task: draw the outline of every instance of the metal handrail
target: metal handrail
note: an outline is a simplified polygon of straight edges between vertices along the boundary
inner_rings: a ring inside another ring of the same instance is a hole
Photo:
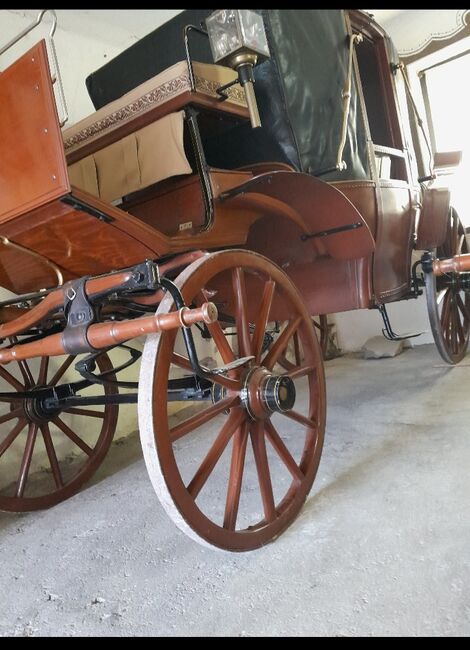
[[[58,89],[63,111],[63,118],[58,120],[61,128],[67,121],[69,117],[64,91],[54,42],[53,38],[57,27],[57,16],[54,10],[49,9],[45,9],[40,11],[36,18],[37,19],[0,49],[0,56],[3,54],[28,34],[42,22],[44,16],[47,12],[51,12],[53,18],[51,28],[49,35],[50,50],[54,68],[54,75],[52,79],[52,83],[58,82]]]
[[[19,34],[10,41],[4,46],[0,50],[0,56],[3,54],[25,36],[41,23],[45,13],[50,12],[53,17],[53,21],[50,33],[48,38],[52,39],[55,33],[57,25],[57,17],[55,11],[49,9],[45,9],[40,11],[35,21],[27,27]]]

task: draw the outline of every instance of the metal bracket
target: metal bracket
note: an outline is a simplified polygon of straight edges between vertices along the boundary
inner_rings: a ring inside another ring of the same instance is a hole
[[[114,367],[109,371],[101,373],[98,375],[93,372],[96,367],[96,358],[103,354],[103,351],[89,355],[75,364],[75,370],[86,380],[94,384],[111,385],[128,388],[138,388],[138,382],[129,382],[116,380],[106,379],[107,375],[115,375],[121,371],[128,368],[140,359],[142,353],[138,350],[126,345],[123,344],[115,346],[128,351],[131,357],[120,366]]]
[[[107,223],[111,223],[115,220],[105,213],[91,207],[82,201],[71,195],[66,196],[61,198],[61,202],[71,207],[75,210],[81,211],[94,217],[103,222]]]
[[[387,340],[394,341],[399,341],[419,336],[423,334],[423,331],[419,332],[415,332],[407,333],[402,335],[398,335],[393,331],[388,315],[385,304],[380,304],[375,306],[380,312],[385,326],[382,330],[382,334]]]
[[[62,334],[62,344],[66,353],[75,355],[79,353],[92,351],[93,349],[90,345],[87,338],[87,331],[90,324],[94,322],[95,318],[94,310],[85,291],[85,287],[88,277],[83,277],[77,280],[67,283],[64,287],[65,298],[64,303],[64,314],[67,320],[67,324]]]

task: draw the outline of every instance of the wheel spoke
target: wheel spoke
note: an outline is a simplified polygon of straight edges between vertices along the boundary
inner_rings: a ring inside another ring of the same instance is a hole
[[[470,320],[468,310],[460,295],[461,294],[457,294],[457,302],[459,306],[461,312],[463,316],[464,322],[464,326],[468,328],[469,320]]]
[[[271,370],[285,349],[286,349],[290,339],[297,330],[301,322],[301,318],[300,316],[288,323],[283,331],[279,336],[267,354],[261,364],[270,370]]]
[[[25,419],[20,419],[12,430],[0,445],[0,458],[10,446],[25,427],[27,423]]]
[[[266,521],[271,522],[276,519],[276,513],[271,479],[264,435],[264,423],[260,421],[253,424],[250,430],[251,439],[254,455],[263,507]]]
[[[229,363],[235,360],[235,355],[218,320],[213,323],[206,324],[208,330],[213,339],[218,350],[225,364]],[[201,293],[196,300],[197,305],[199,306],[208,300],[208,299],[204,292]]]
[[[295,411],[291,410],[286,412],[280,413],[283,415],[294,421],[307,427],[307,428],[314,429],[316,426],[316,421],[312,419],[306,417]]]
[[[75,355],[69,355],[63,363],[56,372],[52,379],[50,381],[48,385],[52,386],[56,385],[73,362],[75,358]]]
[[[285,374],[292,380],[301,378],[307,376],[316,372],[316,366],[305,366],[303,367],[298,367],[294,368]]]
[[[246,293],[245,278],[243,269],[239,267],[235,267],[232,272],[233,286],[236,304],[236,312],[235,316],[239,349],[239,357],[252,355],[251,348],[251,343],[249,329]]]
[[[295,332],[293,336],[294,345],[294,349],[295,361],[297,365],[300,365],[302,360],[301,359],[300,346],[298,332]]]
[[[302,481],[305,477],[303,473],[292,456],[270,420],[267,420],[265,424],[265,432],[273,447],[295,480]]]
[[[252,343],[253,353],[255,356],[255,364],[260,362],[264,337],[269,319],[270,312],[274,295],[275,287],[275,281],[270,280],[265,283],[258,317],[256,319]]]
[[[450,303],[450,322],[451,340],[451,344],[454,355],[457,353],[457,325],[455,321],[456,312],[455,311],[455,302],[452,296]]]
[[[19,418],[23,410],[19,409],[14,409],[16,410],[11,411],[0,417],[0,424],[2,424],[15,418]]]
[[[245,413],[241,408],[231,412],[223,426],[198,469],[187,487],[189,493],[195,499],[211,474],[225,449],[230,439],[245,417]]]
[[[456,327],[458,338],[458,343],[459,349],[465,340],[465,334],[462,326],[458,304],[457,300],[457,296],[454,296],[453,305],[454,315],[454,319]]]
[[[24,494],[32,458],[38,430],[38,425],[34,423],[30,423],[29,426],[27,440],[25,449],[22,460],[19,474],[16,486],[15,498],[22,498]]]
[[[19,360],[18,363],[23,379],[25,383],[25,387],[28,388],[33,386],[36,384],[26,360]]]
[[[57,488],[63,487],[63,480],[52,439],[48,424],[45,423],[40,426],[43,437],[47,453],[49,460],[55,483]]]
[[[92,456],[94,450],[86,444],[77,434],[73,431],[58,417],[53,419],[54,424],[73,442],[89,456]]]
[[[248,436],[248,422],[243,422],[236,432],[233,438],[233,442],[230,471],[224,516],[223,527],[230,530],[235,530],[239,506],[240,497]]]
[[[446,337],[448,336],[449,322],[450,295],[450,291],[447,291],[443,301],[443,306],[441,316],[441,321],[442,329]]]
[[[0,365],[0,376],[8,383],[18,391],[21,392],[25,390],[25,386],[12,375],[4,368]]]
[[[192,416],[183,422],[170,429],[170,439],[174,442],[188,433],[205,424],[224,411],[229,409],[236,405],[239,401],[239,395],[226,397],[203,411]]]
[[[62,411],[65,413],[81,416],[92,417],[97,418],[104,419],[105,415],[104,411],[89,410],[81,408],[71,407]]]
[[[45,356],[41,358],[40,368],[38,378],[38,384],[41,385],[46,385],[47,383],[47,375],[49,363],[49,357]]]

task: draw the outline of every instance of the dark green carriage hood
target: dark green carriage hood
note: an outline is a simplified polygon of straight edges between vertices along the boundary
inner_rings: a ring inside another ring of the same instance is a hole
[[[232,168],[264,161],[287,162],[297,170],[309,173],[334,166],[341,132],[342,116],[342,91],[347,72],[349,43],[343,10],[260,10],[264,19],[272,58],[255,68],[255,87],[263,128],[253,130],[245,123],[212,140],[207,137],[204,143],[209,165],[225,168]],[[188,23],[199,24],[212,10],[187,10],[150,34],[87,78],[87,85],[91,99],[97,108],[111,101],[182,58],[182,27]],[[353,84],[347,139],[344,156],[348,169],[344,172],[322,176],[324,180],[343,180],[369,178],[364,122],[361,114],[356,88]],[[194,59],[208,61],[209,48],[194,37]]]

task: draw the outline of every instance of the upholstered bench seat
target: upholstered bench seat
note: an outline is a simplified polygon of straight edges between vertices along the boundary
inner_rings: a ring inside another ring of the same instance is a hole
[[[170,177],[193,173],[183,147],[183,111],[178,109],[190,103],[202,103],[205,97],[222,110],[246,110],[245,95],[238,84],[227,90],[228,99],[222,103],[218,101],[217,88],[233,80],[237,74],[226,67],[194,62],[193,67],[196,89],[192,92],[187,61],[177,63],[91,115],[63,131],[64,148],[69,164],[68,170],[71,184],[109,202]]]

